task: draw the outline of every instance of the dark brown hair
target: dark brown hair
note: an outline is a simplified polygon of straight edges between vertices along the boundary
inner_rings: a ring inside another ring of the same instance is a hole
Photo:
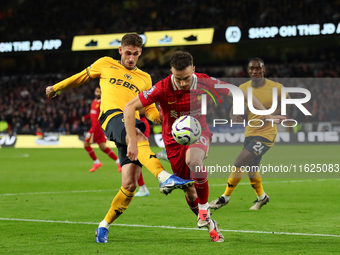
[[[121,42],[121,46],[134,46],[139,47],[141,48],[143,44],[143,39],[137,34],[125,34],[123,37]]]
[[[170,67],[174,67],[175,70],[181,71],[185,69],[189,66],[193,66],[193,58],[191,54],[187,52],[179,51],[177,51],[171,56],[170,61]]]

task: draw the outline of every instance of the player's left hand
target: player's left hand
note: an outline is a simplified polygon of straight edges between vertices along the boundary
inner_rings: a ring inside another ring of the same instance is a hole
[[[58,92],[54,91],[53,86],[48,86],[46,89],[46,95],[48,98],[52,98],[56,96],[58,94],[56,93]]]
[[[276,124],[280,124],[282,121],[286,119],[286,117],[281,115],[265,115],[261,117],[263,120],[272,122]]]
[[[130,143],[130,141],[127,148],[127,152],[126,156],[132,161],[136,161],[138,158],[138,150],[137,143]]]

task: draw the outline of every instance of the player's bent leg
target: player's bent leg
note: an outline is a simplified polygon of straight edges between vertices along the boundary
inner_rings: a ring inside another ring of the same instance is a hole
[[[203,227],[208,225],[210,221],[210,213],[208,200],[209,192],[208,180],[206,171],[200,171],[204,170],[203,161],[205,157],[206,153],[203,148],[197,147],[190,147],[186,153],[186,163],[190,169],[191,176],[195,181],[195,188],[197,193],[198,199],[198,206],[199,210],[197,222],[198,227]]]
[[[189,187],[188,189],[184,190],[186,200],[190,208],[193,212],[194,214],[198,216],[198,199],[196,191],[197,190],[193,187]],[[215,242],[224,242],[224,238],[221,232],[219,231],[217,222],[214,220],[212,219],[208,222],[210,223],[204,226],[207,227],[209,235],[210,235],[212,241]]]
[[[261,209],[263,205],[267,204],[269,201],[269,197],[266,193],[264,197],[261,201],[259,198],[254,201],[254,205],[249,209],[251,210],[259,210]]]
[[[91,143],[89,141],[85,140],[84,145],[85,150],[87,151],[90,157],[91,157],[93,161],[93,165],[89,172],[93,172],[100,168],[102,165],[102,164],[98,159],[92,147],[91,148]],[[91,135],[89,132],[90,138],[88,139],[91,139]]]
[[[127,209],[135,194],[136,184],[141,171],[141,167],[135,164],[131,163],[123,166],[122,177],[122,185],[119,191],[113,200],[110,208],[103,221],[99,225],[96,231],[96,242],[101,243],[106,243],[107,241],[108,229],[111,224]]]
[[[251,208],[250,206],[250,210],[260,210],[262,206],[268,203],[269,201],[269,196],[265,193],[262,185],[262,181],[260,173],[257,170],[258,165],[255,166],[252,166],[252,168],[249,168],[254,170],[250,172],[247,172],[249,179],[251,185],[255,191],[257,198],[254,202],[254,204]]]
[[[143,165],[152,173],[157,177],[160,182],[160,192],[166,195],[170,194],[174,189],[185,189],[189,187],[194,185],[194,180],[186,180],[179,177],[174,174],[172,175],[166,171],[164,169],[156,155],[151,151],[150,146],[148,140],[140,130],[136,128],[137,134],[137,143],[139,152],[138,153],[138,159],[142,165]]]
[[[233,171],[235,171],[231,173],[228,179],[228,181],[224,194],[223,194],[218,198],[210,202],[210,208],[217,210],[226,205],[229,203],[229,200],[232,193],[235,189],[238,184],[242,178],[243,174],[243,172],[240,168],[233,166]]]
[[[211,220],[208,226],[207,225],[208,231],[212,241],[215,242],[224,242],[224,240],[225,240],[223,235],[219,230],[217,222],[215,220]]]
[[[248,164],[253,160],[253,155],[247,150],[243,149],[236,159],[232,168],[232,172],[229,176],[227,185],[225,190],[223,194],[218,198],[210,202],[210,208],[217,210],[224,206],[228,204],[231,195],[241,180],[243,175],[244,167],[249,165]]]
[[[197,193],[195,187],[192,186],[184,190],[186,200],[189,207],[193,213],[197,216],[198,216],[198,200]]]

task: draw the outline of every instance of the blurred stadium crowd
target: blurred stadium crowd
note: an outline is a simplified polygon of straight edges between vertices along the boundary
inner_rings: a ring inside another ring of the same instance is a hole
[[[38,1],[24,0],[3,0],[0,9],[0,37],[8,41],[44,38],[71,38],[76,35],[134,32],[211,27],[218,29],[224,29],[235,24],[241,28],[266,26],[331,22],[340,22],[340,1],[305,0],[301,1],[278,1],[262,0],[244,1],[232,0],[228,1],[208,0],[175,0],[171,1],[151,0],[92,1],[88,0],[77,1],[59,0],[57,6],[53,0]],[[45,97],[45,87],[54,84],[74,73],[59,73],[57,74],[40,74],[4,76],[0,77],[0,121],[6,121],[14,133],[33,133],[46,131],[68,133],[83,133],[88,127],[81,122],[81,117],[89,113],[94,89],[99,81],[95,80],[78,88],[64,92],[56,98],[51,100]],[[336,60],[333,49],[328,53],[326,48],[324,53],[320,52],[317,62],[301,56],[305,63],[279,61],[266,65],[266,78],[328,78],[316,83],[308,80],[283,80],[283,84],[288,87],[297,86],[307,88],[314,96],[305,106],[312,112],[313,117],[304,116],[297,110],[293,108],[289,110],[289,116],[299,121],[340,121],[340,87],[336,85],[339,79],[330,79],[340,77],[340,65]],[[244,66],[205,67],[199,66],[196,70],[217,78],[247,78],[247,72]],[[223,98],[223,107],[208,107],[208,121],[216,117],[228,119],[231,105],[230,99]],[[154,69],[149,67],[144,70],[151,74],[154,83],[169,75],[169,69]]]
[[[213,27],[217,29],[235,25],[241,27],[258,27],[270,25],[278,26],[282,25],[333,22],[340,22],[340,2],[335,0],[329,1],[318,0],[288,1],[255,0],[247,1],[230,0],[226,1],[212,0],[175,0],[171,1],[155,0],[127,0],[115,1],[109,0],[95,1],[87,0],[77,1],[59,0],[57,5],[53,0],[36,1],[26,0],[15,1],[3,0],[0,9],[0,37],[9,40],[24,40],[43,38],[64,38],[87,34],[106,34],[110,33],[156,31],[178,29],[201,28]]]
[[[5,120],[10,126],[13,132],[18,133],[54,132],[67,133],[83,133],[88,127],[81,122],[81,117],[89,113],[90,109],[90,105],[94,97],[93,94],[94,89],[98,82],[97,80],[93,80],[77,88],[62,93],[54,99],[47,99],[45,95],[45,90],[46,86],[52,85],[72,74],[59,74],[53,75],[35,75],[3,77],[0,81],[0,88],[1,92],[0,103],[0,121]],[[305,116],[296,108],[290,108],[287,113],[290,117],[302,122],[321,121],[340,121],[340,87],[338,86],[340,79],[333,79],[340,76],[340,65],[330,67],[330,66],[319,64],[301,64],[288,66],[282,65],[267,65],[267,77],[272,77],[287,87],[303,87],[309,90],[314,97],[304,106],[312,113],[312,116]],[[245,67],[232,67],[233,73],[227,68],[210,67],[206,68],[197,68],[197,72],[204,72],[214,77],[224,78],[222,80],[235,84],[245,81],[247,76]],[[211,124],[213,118],[222,118],[229,119],[229,112],[231,108],[232,101],[227,97],[223,98],[223,107],[214,107],[213,102],[209,102],[207,118]],[[147,70],[152,76],[154,84],[161,79],[169,75],[169,69],[164,70]],[[234,78],[243,78],[242,80]],[[299,77],[294,79],[290,77]]]

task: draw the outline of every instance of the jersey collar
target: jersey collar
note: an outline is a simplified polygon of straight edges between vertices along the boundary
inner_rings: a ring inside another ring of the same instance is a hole
[[[190,90],[196,90],[197,88],[197,77],[194,72],[193,77],[191,81]],[[174,78],[173,73],[171,76],[171,80],[174,91],[180,90],[180,88],[178,84],[176,82]]]
[[[120,60],[116,60],[121,67],[128,71],[136,71],[138,69],[137,66],[133,67],[135,68],[131,70],[126,68],[124,65],[122,65]]]

